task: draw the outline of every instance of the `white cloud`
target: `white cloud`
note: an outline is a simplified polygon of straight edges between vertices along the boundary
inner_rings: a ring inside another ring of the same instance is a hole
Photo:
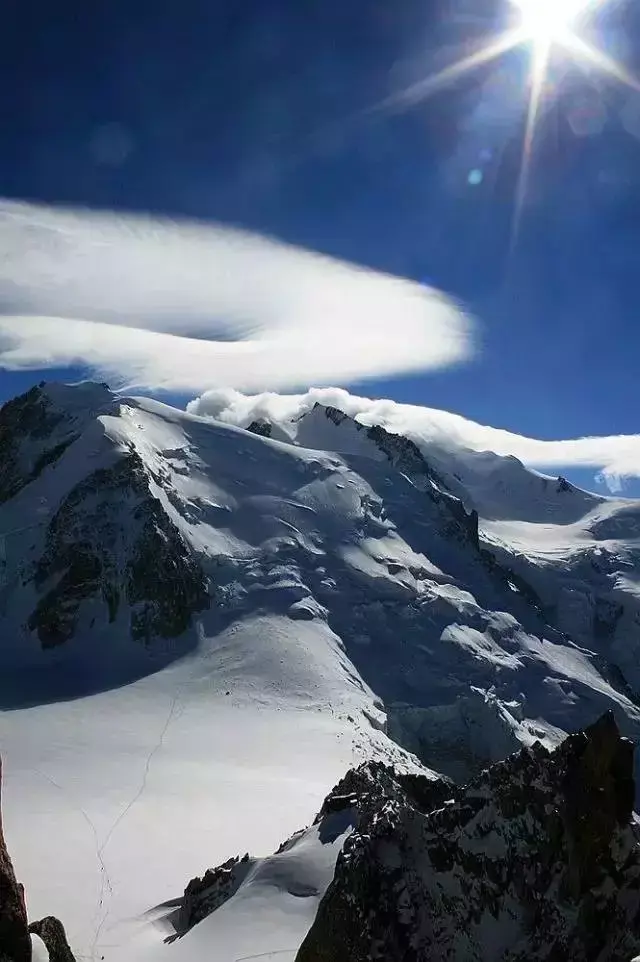
[[[0,368],[27,369],[81,364],[128,387],[197,392],[214,384],[247,390],[283,388],[444,367],[467,359],[472,351],[471,322],[454,302],[437,291],[235,229],[138,217],[60,210],[0,200]]]
[[[309,407],[318,399],[333,403],[368,423],[379,423],[415,439],[515,455],[529,465],[545,468],[589,467],[598,470],[611,490],[618,490],[625,477],[640,476],[640,439],[638,435],[544,441],[481,425],[447,412],[355,397],[334,388],[287,397],[268,394],[246,397],[233,390],[281,389],[443,367],[468,359],[473,349],[472,324],[456,304],[437,291],[232,228],[103,213],[56,209],[0,200],[0,368],[27,369],[81,365],[121,387],[196,393],[218,385],[193,404],[193,408],[241,424],[260,414],[281,419]]]
[[[436,443],[447,451],[462,447],[475,451],[491,451],[501,455],[513,455],[532,468],[565,470],[571,467],[595,468],[612,492],[621,491],[622,479],[640,476],[640,435],[626,435],[549,441],[528,437],[474,422],[458,415],[430,408],[402,404],[389,400],[375,400],[354,396],[339,388],[313,389],[305,394],[283,396],[267,393],[254,396],[246,396],[235,391],[218,390],[208,392],[188,405],[191,412],[216,418],[245,427],[256,417],[265,417],[277,421],[291,419],[310,409],[317,401],[336,406],[365,424],[379,424],[396,433],[402,434],[420,444]]]

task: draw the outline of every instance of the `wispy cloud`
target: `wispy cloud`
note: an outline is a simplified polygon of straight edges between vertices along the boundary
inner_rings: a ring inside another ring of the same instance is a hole
[[[251,390],[303,387],[316,383],[446,367],[469,358],[473,348],[471,322],[453,301],[434,290],[236,229],[139,217],[62,210],[0,200],[0,367],[18,369],[82,364],[126,387],[196,392],[215,385]]]
[[[405,435],[420,445],[435,443],[444,449],[452,451],[462,447],[474,451],[492,451],[500,455],[513,455],[529,466],[544,469],[566,470],[571,467],[593,468],[613,493],[621,490],[622,479],[640,476],[640,435],[625,435],[549,441],[528,437],[474,422],[458,415],[434,409],[397,403],[390,400],[373,400],[352,395],[339,388],[313,389],[305,394],[283,396],[267,393],[248,397],[235,391],[216,390],[208,392],[189,405],[189,411],[246,427],[256,417],[264,417],[279,421],[292,419],[311,409],[316,402],[334,405],[365,424],[379,424],[393,432]]]

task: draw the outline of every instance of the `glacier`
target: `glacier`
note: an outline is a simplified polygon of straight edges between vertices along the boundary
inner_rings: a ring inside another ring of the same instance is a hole
[[[129,959],[295,957],[329,881],[339,844],[317,850],[312,832],[298,843],[294,875],[275,864],[242,904],[231,900],[199,938],[167,943],[164,918],[188,879],[244,850],[266,855],[308,821],[345,770],[373,758],[407,772],[439,772],[463,782],[523,746],[555,747],[570,733],[612,709],[623,734],[637,739],[640,710],[638,669],[640,502],[596,495],[528,469],[513,457],[469,450],[458,443],[419,442],[320,402],[298,417],[263,418],[239,427],[146,398],[118,396],[105,385],[42,384],[0,409],[0,747],[5,763],[5,826],[33,918],[50,913],[61,917],[78,958]]]

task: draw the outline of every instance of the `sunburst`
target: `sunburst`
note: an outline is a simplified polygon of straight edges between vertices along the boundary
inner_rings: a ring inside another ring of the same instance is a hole
[[[612,75],[618,80],[640,92],[640,85],[637,80],[603,52],[584,41],[577,33],[580,23],[592,15],[596,6],[602,6],[603,0],[511,0],[520,13],[523,40],[531,49],[530,91],[522,154],[515,201],[512,240],[516,238],[527,187],[531,155],[540,104],[544,93],[550,58],[554,46],[558,46],[573,57]]]
[[[594,3],[589,0],[511,0],[521,13],[522,27],[529,39],[535,44],[547,46],[554,42],[562,40],[563,35],[572,30],[577,20]]]
[[[527,188],[531,153],[540,106],[544,93],[552,51],[557,47],[576,60],[606,73],[640,93],[640,82],[605,52],[585,41],[576,31],[608,0],[511,0],[512,6],[516,8],[519,24],[498,36],[489,44],[467,57],[393,95],[378,105],[376,109],[395,110],[412,106],[474,69],[495,59],[521,45],[530,49],[529,98],[520,169],[516,191],[513,233],[515,237]]]

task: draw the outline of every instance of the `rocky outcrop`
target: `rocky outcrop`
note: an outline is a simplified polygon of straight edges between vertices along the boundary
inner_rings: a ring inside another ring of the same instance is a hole
[[[32,946],[30,933],[38,935],[46,945],[50,962],[76,962],[67,940],[62,922],[51,916],[29,925],[23,886],[17,882],[12,863],[5,841],[2,822],[2,761],[0,757],[0,962],[32,962]]]
[[[43,551],[36,562],[19,567],[23,586],[32,583],[38,598],[27,620],[27,629],[36,633],[43,648],[51,648],[64,643],[74,636],[86,602],[97,602],[88,618],[89,628],[104,615],[105,622],[115,621],[124,602],[128,607],[129,632],[133,639],[149,643],[155,638],[174,638],[186,631],[193,613],[208,607],[208,584],[200,565],[154,492],[152,482],[162,487],[162,479],[155,479],[139,455],[131,448],[109,465],[92,471],[67,490],[46,528]],[[0,505],[16,496],[48,467],[73,456],[62,457],[101,413],[119,414],[119,403],[105,385],[87,384],[74,387],[42,384],[0,407]]]
[[[406,773],[372,760],[348,772],[326,798],[314,824],[318,841],[335,838],[336,819],[349,828],[337,860],[334,878],[323,896],[314,922],[300,948],[295,962],[528,962],[629,962],[640,950],[640,833],[632,812],[634,793],[632,743],[621,737],[611,712],[591,726],[567,738],[554,752],[537,743],[488,768],[463,787],[443,777]],[[255,861],[246,857],[228,861],[188,884],[177,914],[176,935],[183,934],[234,896],[240,887],[254,877]],[[294,836],[278,850],[288,852],[310,829]]]
[[[271,438],[273,429],[271,423],[264,419],[260,418],[255,420],[248,425],[247,430],[250,432],[263,437]]]
[[[71,418],[55,408],[42,389],[44,384],[32,388],[27,393],[5,403],[0,409],[0,449],[2,456],[0,463],[0,504],[4,503],[21,491],[25,486],[40,475],[46,466],[58,460],[67,448],[77,437]]]
[[[2,785],[2,762],[0,758],[0,962],[30,962],[32,954],[30,937],[28,932],[27,915],[23,887],[17,881],[4,836],[2,821],[1,795]]]
[[[29,932],[38,936],[46,947],[49,957],[49,962],[75,962],[75,958],[68,943],[63,925],[56,917],[48,916],[41,920],[29,924]]]
[[[296,962],[367,962],[377,959],[387,962],[479,962],[545,960],[628,962],[640,949],[640,845],[633,819],[633,745],[621,737],[610,713],[586,730],[570,737],[553,753],[536,744],[487,769],[463,788],[423,780],[411,785],[390,768],[369,763],[349,774],[326,801],[325,806],[345,805],[357,810],[357,827],[347,840],[337,862],[335,878],[323,898],[315,921],[298,954]]]
[[[249,855],[245,854],[243,858],[231,858],[216,868],[207,870],[202,877],[197,877],[191,880],[185,889],[178,915],[176,930],[179,935],[184,934],[195,925],[214,911],[235,894],[247,874],[251,865]]]
[[[607,640],[613,637],[618,623],[624,614],[624,606],[620,603],[612,599],[597,597],[593,600],[593,621],[592,630],[596,639],[601,640]]]
[[[41,597],[27,622],[29,629],[36,632],[44,648],[53,647],[67,641],[75,632],[83,603],[94,598],[104,607],[105,620],[115,621],[122,599],[130,606],[129,630],[133,639],[149,642],[155,637],[169,638],[178,636],[187,628],[192,614],[208,605],[207,581],[200,566],[150,488],[149,478],[141,458],[135,453],[128,453],[112,466],[95,471],[75,486],[63,501],[48,526],[44,551],[33,570],[33,582]],[[123,524],[123,508],[127,513]]]

